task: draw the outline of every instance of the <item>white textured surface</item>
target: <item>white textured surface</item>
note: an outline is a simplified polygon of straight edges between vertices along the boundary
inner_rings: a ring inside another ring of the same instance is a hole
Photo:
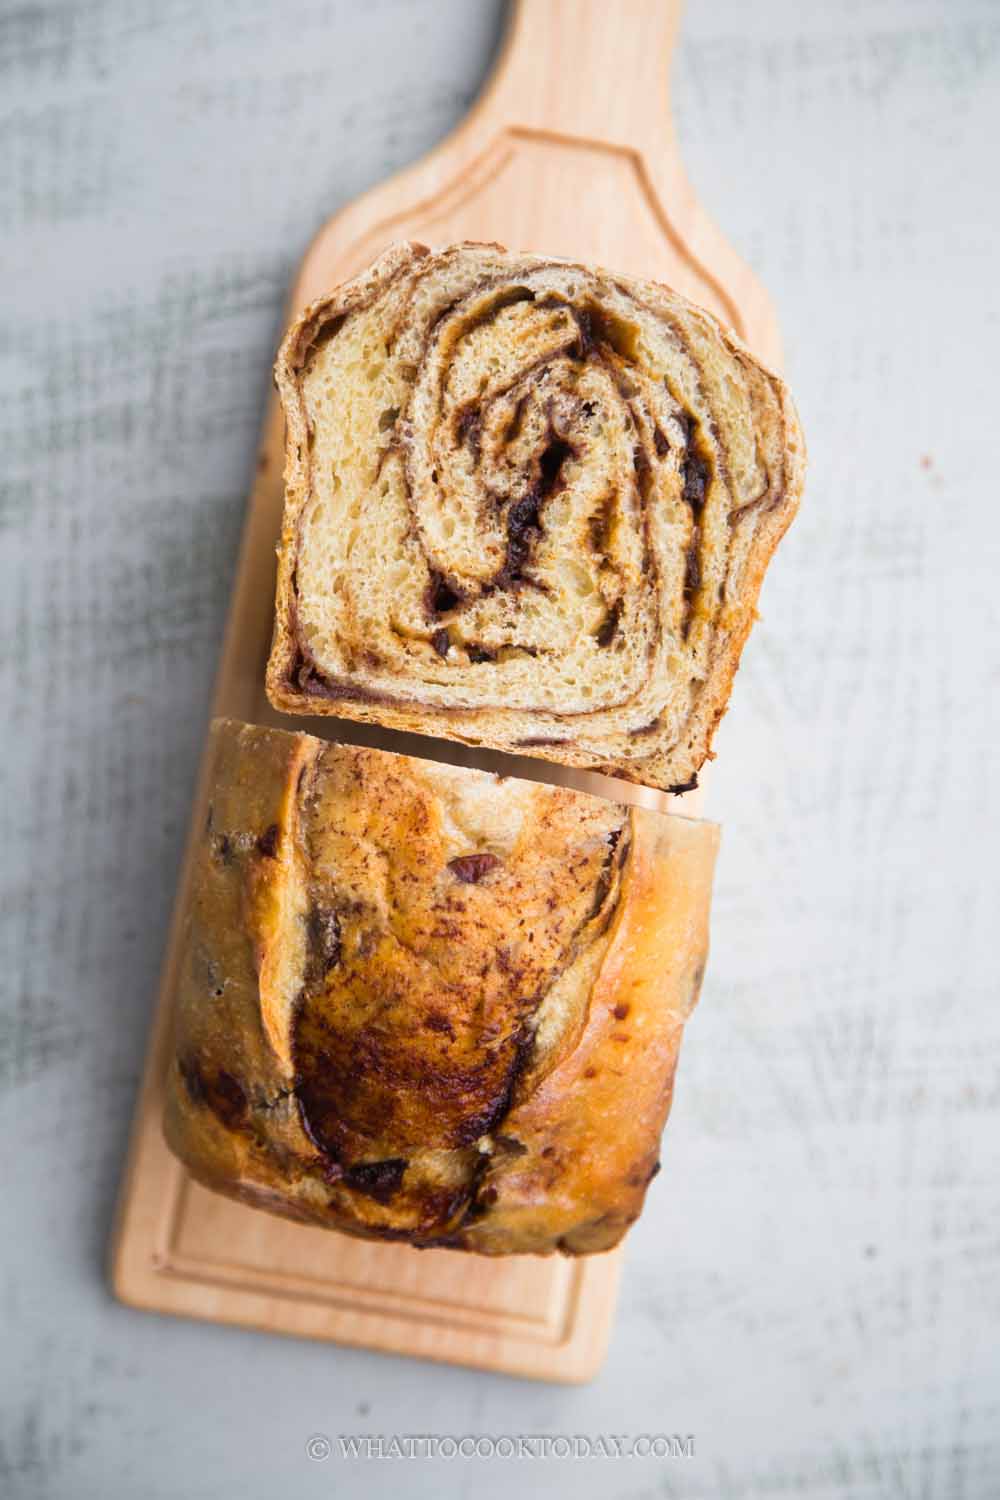
[[[112,0],[0,9],[0,221],[4,250],[1,644],[7,706],[2,794],[5,957],[0,1039],[0,1136],[3,1152],[0,1372],[0,1495],[21,1497],[223,1497],[540,1492],[623,1497],[981,1500],[1000,1495],[1000,994],[996,943],[1000,527],[996,374],[1000,11],[988,0],[692,1],[674,71],[678,129],[697,190],[776,296],[812,459],[808,501],[777,562],[720,742],[711,809],[725,824],[709,980],[685,1050],[663,1171],[630,1244],[618,1326],[605,1374],[589,1389],[560,1389],[142,1315],[110,1301],[102,1265],[283,294],[308,235],[337,205],[430,146],[464,111],[488,65],[500,18],[491,0]],[[352,1432],[694,1433],[695,1459],[309,1462],[306,1436]]]

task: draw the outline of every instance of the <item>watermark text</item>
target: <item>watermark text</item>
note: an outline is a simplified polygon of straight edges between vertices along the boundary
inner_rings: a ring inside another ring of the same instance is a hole
[[[334,1459],[414,1459],[429,1458],[532,1459],[643,1458],[666,1459],[692,1458],[696,1455],[694,1435],[664,1434],[439,1434],[417,1433],[381,1434],[339,1434],[334,1440],[324,1434],[314,1433],[306,1441],[306,1455],[316,1463]]]

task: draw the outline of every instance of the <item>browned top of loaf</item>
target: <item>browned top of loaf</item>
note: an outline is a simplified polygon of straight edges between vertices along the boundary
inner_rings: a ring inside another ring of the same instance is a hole
[[[707,944],[707,910],[717,831],[710,825],[643,812],[572,792],[219,720],[212,729],[213,791],[187,918],[166,1112],[167,1139],[199,1181],[270,1210],[356,1234],[495,1252],[602,1249],[615,1242],[638,1212],[657,1157],[683,1021],[695,999]]]

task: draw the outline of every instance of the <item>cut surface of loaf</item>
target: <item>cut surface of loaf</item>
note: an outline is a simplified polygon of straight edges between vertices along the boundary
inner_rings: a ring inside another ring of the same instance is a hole
[[[219,719],[211,732],[211,798],[186,915],[165,1116],[166,1139],[193,1175],[208,1186],[279,1214],[359,1235],[496,1254],[601,1251],[615,1244],[638,1214],[655,1170],[684,1022],[695,1002],[706,958],[709,898],[718,834],[714,825],[628,807],[576,792]]]
[[[275,636],[266,680],[271,703],[287,712],[332,714],[535,756],[668,790],[691,786],[709,751],[751,622],[767,562],[798,506],[804,471],[804,445],[788,390],[715,318],[663,287],[580,265],[466,243],[436,252],[405,243],[301,314],[283,341],[275,373],[286,417],[286,498],[280,551]]]

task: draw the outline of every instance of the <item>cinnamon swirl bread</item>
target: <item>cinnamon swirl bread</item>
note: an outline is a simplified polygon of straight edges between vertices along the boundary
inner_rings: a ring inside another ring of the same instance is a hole
[[[219,720],[211,730],[212,792],[185,923],[173,1050],[167,1077],[166,1132],[169,1143],[194,1176],[212,1188],[277,1213],[357,1235],[484,1252],[598,1252],[615,1244],[638,1213],[656,1164],[684,1022],[696,1000],[707,948],[707,916],[717,837],[715,826],[623,806],[580,793]]]
[[[523,753],[676,792],[693,785],[723,713],[768,560],[799,504],[805,449],[786,387],[713,317],[663,287],[579,265],[469,243],[434,252],[406,243],[305,311],[282,343],[275,373],[287,420],[286,494],[268,694],[274,706],[290,712],[332,714]]]

